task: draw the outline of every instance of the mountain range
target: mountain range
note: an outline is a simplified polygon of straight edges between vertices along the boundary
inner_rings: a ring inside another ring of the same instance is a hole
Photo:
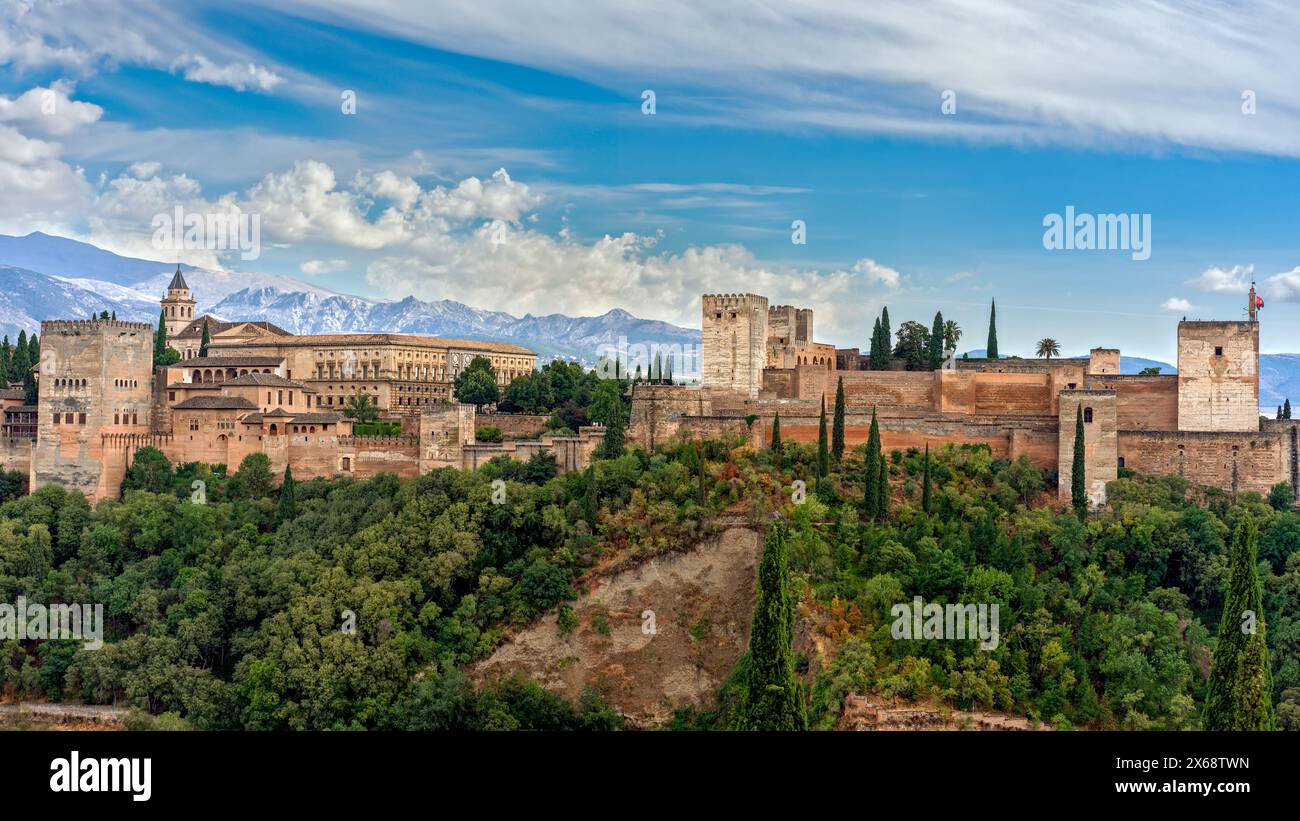
[[[514,342],[537,351],[542,362],[561,357],[592,365],[601,346],[644,344],[698,346],[702,337],[699,330],[637,317],[619,308],[598,316],[572,317],[562,314],[515,316],[505,312],[473,307],[450,299],[425,301],[410,297],[394,301],[346,295],[283,275],[212,270],[183,264],[181,268],[200,310],[226,320],[247,319],[267,320],[296,333],[388,332]],[[0,236],[0,332],[14,339],[20,330],[35,331],[43,319],[87,317],[105,311],[115,312],[120,319],[157,323],[160,299],[177,266],[173,263],[125,257],[77,240],[36,232],[23,236]],[[1300,354],[1265,354],[1260,357],[1260,404],[1267,414],[1291,395],[1300,400]],[[1136,373],[1146,367],[1160,367],[1162,373],[1176,373],[1172,364],[1126,355],[1121,360],[1122,373]],[[983,357],[983,350],[971,350],[969,356]]]

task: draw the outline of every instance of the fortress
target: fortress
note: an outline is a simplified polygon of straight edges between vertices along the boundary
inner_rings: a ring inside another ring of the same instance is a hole
[[[202,462],[237,467],[248,454],[265,453],[277,473],[290,465],[298,478],[390,472],[410,477],[438,467],[474,467],[500,454],[525,459],[544,450],[553,453],[562,472],[584,468],[603,436],[602,427],[493,444],[476,442],[477,409],[453,401],[453,380],[476,354],[490,358],[503,385],[537,365],[533,351],[511,344],[378,333],[298,336],[263,321],[225,322],[193,314],[195,305],[179,268],[162,301],[168,343],[183,355],[176,365],[153,367],[154,327],[109,319],[42,323],[38,406],[24,406],[20,392],[0,391],[4,414],[0,467],[27,472],[32,490],[52,482],[80,490],[93,500],[115,496],[137,450],[148,445],[160,449],[173,463]],[[1249,321],[1181,321],[1177,327],[1177,374],[1127,375],[1120,373],[1120,350],[1096,347],[1085,359],[952,361],[935,371],[869,370],[867,356],[815,341],[812,309],[773,305],[754,293],[704,295],[702,302],[701,386],[634,384],[628,439],[648,449],[676,438],[739,435],[756,448],[767,447],[777,413],[784,440],[815,442],[823,398],[830,407],[840,379],[846,394],[846,445],[865,443],[873,411],[877,414],[885,450],[957,443],[987,443],[996,459],[1026,457],[1037,467],[1057,471],[1062,501],[1070,494],[1076,414],[1083,411],[1086,486],[1094,504],[1104,504],[1105,486],[1124,467],[1148,475],[1174,474],[1230,492],[1266,492],[1281,480],[1300,486],[1297,420],[1259,420],[1259,331],[1252,288]],[[351,419],[341,413],[351,395],[370,394],[385,417],[401,419],[399,435],[358,435]],[[533,429],[514,432],[537,436],[544,420],[533,417]],[[200,353],[205,320],[210,338],[206,357]],[[486,423],[519,424],[512,416]]]
[[[955,443],[988,443],[996,459],[1025,457],[1042,469],[1058,471],[1061,500],[1069,500],[1077,412],[1083,408],[1086,485],[1095,504],[1105,503],[1105,483],[1116,478],[1121,467],[1150,475],[1174,474],[1233,493],[1246,490],[1264,493],[1281,480],[1297,487],[1297,420],[1259,420],[1259,330],[1251,288],[1249,321],[1181,321],[1177,328],[1177,375],[1121,375],[1119,349],[1094,348],[1088,359],[956,361],[936,371],[866,370],[866,358],[855,349],[840,349],[814,341],[812,310],[769,305],[766,297],[753,294],[705,294],[702,304],[702,386],[637,385],[634,389],[630,438],[647,448],[677,436],[741,435],[756,449],[769,445],[773,418],[779,413],[783,440],[816,442],[822,399],[831,413],[838,381],[843,380],[846,402],[845,443],[850,447],[866,441],[873,409],[877,414],[885,451]]]
[[[38,406],[22,406],[21,392],[3,393],[5,427],[0,442],[0,467],[27,473],[31,490],[53,483],[82,491],[91,501],[118,495],[122,479],[136,452],[146,446],[158,448],[174,463],[226,464],[232,472],[251,453],[265,453],[277,474],[290,465],[298,478],[344,475],[366,477],[383,471],[411,477],[438,467],[474,467],[500,454],[526,459],[540,451],[552,451],[562,472],[582,467],[603,436],[603,429],[593,425],[574,434],[492,444],[476,442],[477,409],[452,401],[454,378],[477,354],[490,358],[501,385],[535,368],[536,353],[513,344],[390,334],[293,335],[267,322],[226,322],[193,313],[195,305],[179,267],[161,303],[168,344],[182,354],[177,365],[153,367],[155,329],[147,324],[105,319],[42,322]],[[353,421],[342,413],[350,396],[369,394],[385,418],[400,420],[400,434],[358,436]],[[206,356],[200,355],[205,321],[210,339]]]

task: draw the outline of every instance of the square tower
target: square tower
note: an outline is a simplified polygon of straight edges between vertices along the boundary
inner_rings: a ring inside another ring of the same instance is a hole
[[[1117,397],[1114,390],[1064,390],[1059,393],[1058,477],[1058,500],[1067,503],[1071,502],[1074,451],[1080,408],[1082,412],[1084,435],[1085,490],[1093,508],[1105,504],[1105,485],[1118,477]]]
[[[734,390],[749,398],[756,398],[762,384],[762,373],[765,361],[768,323],[768,301],[766,297],[752,294],[705,294],[702,299],[702,384],[706,387]]]
[[[106,439],[113,435],[149,435],[152,393],[153,329],[149,324],[110,320],[50,321],[42,323],[36,446],[33,459],[33,490],[48,484],[57,484],[80,491],[93,500],[118,493],[121,476],[107,476],[105,455]]]
[[[1088,375],[1115,375],[1121,373],[1120,349],[1100,348],[1093,348],[1090,352]]]
[[[1178,372],[1178,429],[1184,431],[1255,431],[1259,425],[1259,324],[1254,322],[1214,321],[1181,321],[1178,326],[1177,364]]]

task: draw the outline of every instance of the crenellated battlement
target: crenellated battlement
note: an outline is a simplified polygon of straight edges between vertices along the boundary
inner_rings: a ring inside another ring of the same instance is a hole
[[[134,331],[154,332],[154,328],[151,324],[109,319],[95,319],[93,320],[49,320],[41,322],[42,336],[48,333],[81,333],[85,331],[112,328]]]
[[[768,302],[767,297],[749,293],[728,293],[724,294],[704,294],[702,300],[705,311],[717,311],[731,309],[746,309],[759,308],[763,310],[768,310]]]

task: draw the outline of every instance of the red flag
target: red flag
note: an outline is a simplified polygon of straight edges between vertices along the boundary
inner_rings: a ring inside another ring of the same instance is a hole
[[[1260,296],[1256,295],[1255,299],[1256,303],[1256,309],[1264,307],[1264,302]]]

